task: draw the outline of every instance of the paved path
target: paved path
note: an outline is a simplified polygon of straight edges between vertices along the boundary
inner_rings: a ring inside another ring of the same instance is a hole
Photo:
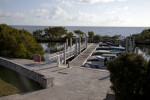
[[[74,59],[70,62],[70,66],[74,66],[81,67],[79,66],[84,65],[88,58],[88,57],[92,56],[91,55],[95,50],[98,46],[98,44],[93,44],[95,43],[92,44],[79,55]]]
[[[79,67],[82,65],[78,65],[80,64],[73,66],[72,64],[71,68],[65,68],[64,66],[58,67],[56,67],[56,63],[50,63],[52,64],[46,63],[36,64],[31,60],[13,59],[11,60],[15,62],[24,65],[32,70],[36,71],[42,74],[43,75],[54,77],[54,86],[50,87],[50,88],[37,91],[28,93],[12,95],[13,96],[8,96],[0,98],[0,100],[104,100],[109,89],[110,85],[109,76],[109,72],[105,70],[95,69],[83,67]],[[82,58],[81,55],[83,55],[87,57],[86,53],[89,54],[93,51],[89,52],[85,50],[83,53],[78,56]],[[93,44],[88,48],[95,48],[96,46],[97,45]],[[82,62],[79,63],[83,63],[83,60]]]
[[[109,78],[109,72],[96,69],[82,68],[77,67],[73,67],[73,68],[63,70],[58,72],[52,73],[46,73],[49,74],[51,76],[53,76],[55,81],[55,85],[53,87],[46,89],[29,93],[24,94],[20,94],[4,97],[0,99],[1,100],[23,100],[104,100],[106,96],[106,94],[108,90],[110,85]],[[47,71],[42,70],[41,73],[45,73]]]

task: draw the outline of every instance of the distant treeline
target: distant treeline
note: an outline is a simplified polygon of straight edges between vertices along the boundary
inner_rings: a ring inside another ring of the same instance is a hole
[[[73,33],[71,32],[66,32],[68,31],[64,28],[66,27],[49,27],[42,30],[37,30],[32,32],[34,33],[32,33],[34,38],[38,41],[41,42],[39,41],[44,42],[51,42],[49,41],[56,42],[54,41],[58,42],[65,41],[65,40],[70,38],[75,39],[75,37]],[[78,36],[83,38],[85,34],[85,33],[80,30],[75,30],[75,32],[74,30],[75,34],[79,35]]]
[[[64,41],[64,43],[66,39],[72,38],[74,41],[76,37],[75,34],[79,37],[81,37],[83,39],[86,34],[83,31],[79,30],[74,30],[74,33],[70,32],[67,32],[66,28],[64,27],[50,27],[46,28],[42,30],[36,30],[32,32],[34,33],[32,33],[34,38],[39,42],[60,42]],[[122,35],[107,36],[109,35],[103,36],[99,35],[95,35],[93,31],[89,31],[88,33],[88,37],[90,42],[99,41],[104,41],[117,42],[118,40],[121,36]]]

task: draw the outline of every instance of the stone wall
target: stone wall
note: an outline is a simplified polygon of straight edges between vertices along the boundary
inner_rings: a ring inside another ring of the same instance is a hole
[[[39,83],[43,88],[47,88],[53,86],[53,82],[54,78],[49,76],[45,76],[40,74],[39,73],[34,71],[29,68],[27,68],[24,66],[13,62],[7,59],[0,57],[0,65],[4,66],[17,72],[18,73],[23,75]]]

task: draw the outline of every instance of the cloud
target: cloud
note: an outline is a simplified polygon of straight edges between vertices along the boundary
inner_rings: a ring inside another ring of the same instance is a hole
[[[42,7],[48,7],[61,5],[65,6],[64,5],[68,7],[71,7],[75,4],[89,4],[102,3],[106,3],[118,1],[116,2],[128,1],[126,0],[55,0],[55,3],[48,3],[42,4]]]
[[[128,11],[129,9],[129,7],[127,6],[123,8],[124,11]]]
[[[0,17],[2,18],[6,17],[10,17],[11,15],[11,13],[6,12],[2,10],[0,10]]]
[[[117,14],[128,13],[129,7],[127,6],[123,7],[116,7],[111,9],[107,9],[106,13],[109,14]]]
[[[41,5],[43,6],[41,7],[49,7],[55,5],[50,3],[45,3]]]
[[[25,15],[21,13],[15,13],[13,14],[9,12],[4,11],[0,9],[0,18],[6,18],[10,17],[17,18],[25,18]]]
[[[24,14],[22,13],[14,13],[16,14],[12,15],[13,17],[18,18],[26,18]]]
[[[118,22],[124,22],[125,20],[125,18],[123,18],[120,16],[111,16],[105,20],[109,21],[114,22],[120,21]]]
[[[61,8],[57,6],[50,12],[49,18],[51,19],[58,20],[62,19],[60,20],[62,20],[66,19],[68,16],[66,11],[65,11]]]
[[[51,7],[54,6],[52,7],[57,6],[63,5],[64,7],[64,5],[68,7],[74,6],[73,5],[73,1],[67,0],[55,0],[55,2],[53,3],[46,3],[42,4],[42,7]]]
[[[124,1],[128,1],[126,0],[117,0],[121,2]]]
[[[128,21],[128,17],[129,11],[128,12],[129,8],[130,7],[126,6],[124,7],[116,7],[111,9],[107,9],[106,14],[106,16],[109,16],[105,18],[107,19],[105,19],[106,21],[111,23],[112,22],[122,22],[120,23],[124,22],[123,23]]]
[[[102,2],[112,2],[116,0],[75,0],[79,3],[84,3],[85,4],[89,3],[90,4]]]
[[[98,16],[94,14],[90,13],[83,12],[79,11],[76,15],[72,17],[72,20],[75,21],[88,22],[95,22],[98,18]]]
[[[127,1],[125,0],[76,0],[77,3],[84,4],[88,4],[101,3],[105,3],[117,1],[122,2],[123,1]]]
[[[61,4],[69,6],[74,6],[72,4],[73,2],[72,1],[74,0],[55,0],[60,4]]]
[[[34,10],[28,11],[35,16],[37,18],[42,18],[47,12],[48,14],[48,10],[46,9],[37,9],[39,10]]]
[[[0,0],[0,1],[8,3],[12,0]]]
[[[15,23],[20,24],[20,25],[26,21],[27,19],[27,17],[22,13],[18,12],[14,13],[9,13],[11,12],[4,11],[0,9],[0,23],[4,23],[12,25]]]

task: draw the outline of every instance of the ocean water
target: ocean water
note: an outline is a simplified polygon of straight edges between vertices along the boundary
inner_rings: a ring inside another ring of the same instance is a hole
[[[88,34],[88,31],[92,31],[96,34],[103,35],[101,36],[107,35],[111,36],[116,35],[128,36],[134,34],[142,32],[142,30],[150,28],[150,27],[96,27],[80,26],[62,26],[65,27],[68,31],[69,32],[73,32],[75,30],[79,30],[77,29],[81,30],[87,34]],[[12,27],[19,29],[23,29],[27,30],[31,33],[36,30],[39,29],[43,29],[49,27],[55,27],[53,26],[21,26],[13,25]]]

